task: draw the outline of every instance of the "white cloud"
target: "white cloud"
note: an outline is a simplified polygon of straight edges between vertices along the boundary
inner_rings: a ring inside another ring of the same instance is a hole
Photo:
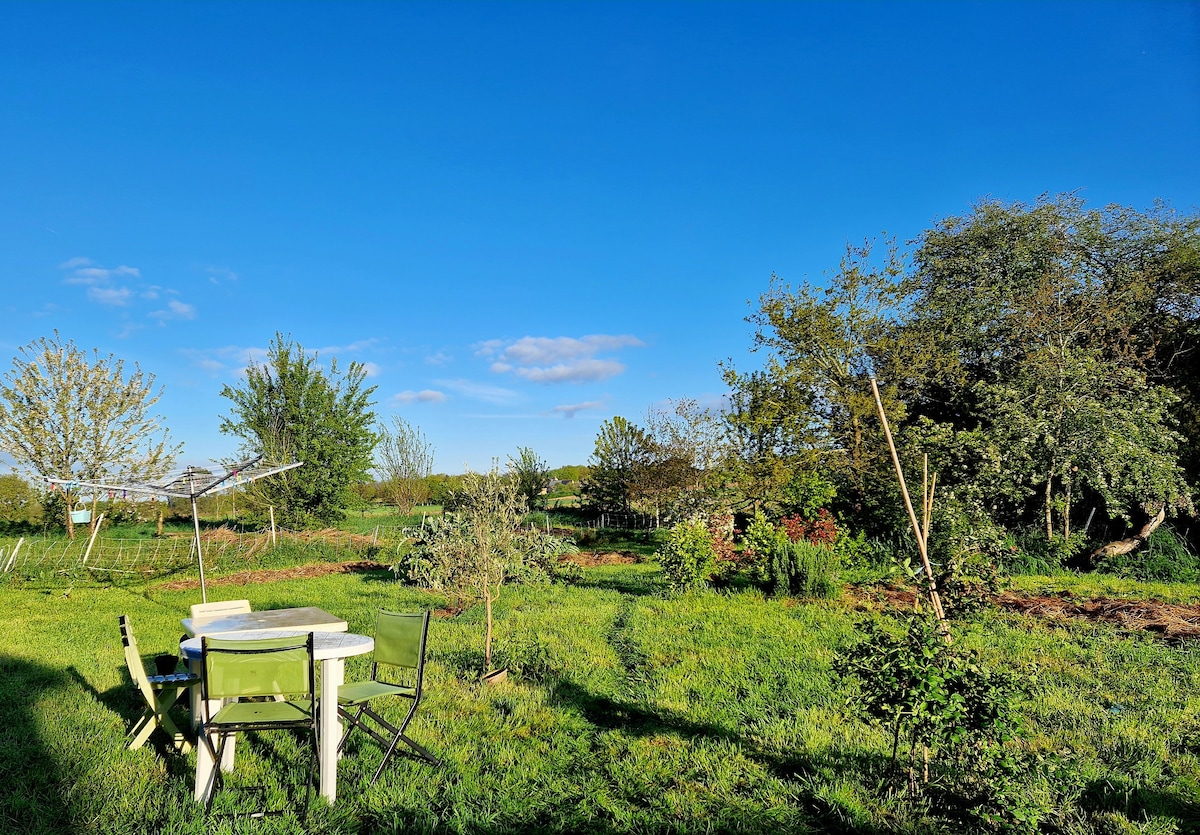
[[[447,399],[447,395],[440,391],[429,389],[425,389],[420,391],[403,391],[396,394],[390,399],[390,403],[395,404],[404,404],[416,402],[435,403],[445,402]]]
[[[59,269],[72,270],[77,268],[91,265],[93,263],[90,258],[82,257],[76,257],[68,260],[59,265]]]
[[[449,364],[454,359],[450,356],[440,351],[432,355],[426,356],[424,361],[427,364],[438,366],[443,366]]]
[[[439,385],[469,398],[498,405],[510,404],[518,400],[518,393],[510,389],[475,382],[459,378],[450,380],[440,380],[434,381]]]
[[[584,359],[572,364],[561,363],[550,367],[517,368],[513,371],[516,375],[534,382],[548,383],[595,381],[604,380],[622,373],[625,369],[625,365],[612,360]]]
[[[575,414],[581,411],[597,409],[603,406],[602,401],[589,401],[580,404],[562,405],[554,407],[551,411],[555,413],[559,413],[568,419],[573,418]]]
[[[382,369],[377,363],[371,362],[363,362],[361,364],[367,377],[376,377],[381,373]]]
[[[161,325],[170,320],[193,320],[196,316],[196,311],[195,306],[172,299],[167,302],[167,309],[153,311],[147,316],[159,320]]]
[[[623,372],[626,366],[612,359],[597,358],[597,354],[616,351],[625,347],[640,347],[645,343],[631,335],[590,335],[579,338],[567,337],[524,337],[508,344],[498,340],[489,340],[476,345],[476,356],[494,358],[489,370],[499,374],[511,373],[528,380],[542,383],[593,382],[610,378]]]
[[[378,344],[381,340],[377,338],[367,338],[369,339],[358,340],[343,346],[335,345],[320,348],[316,349],[316,353],[320,356],[341,355],[359,353]]]
[[[90,286],[87,295],[90,300],[101,304],[117,306],[123,306],[127,304],[132,292],[127,287],[111,288]]]

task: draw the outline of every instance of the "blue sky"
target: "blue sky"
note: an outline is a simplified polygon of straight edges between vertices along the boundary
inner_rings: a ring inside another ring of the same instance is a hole
[[[237,444],[216,429],[229,404],[218,394],[281,330],[324,358],[366,363],[381,418],[399,415],[421,428],[435,448],[437,471],[480,469],[529,445],[553,466],[587,462],[600,422],[617,414],[641,423],[648,408],[679,397],[717,403],[724,390],[717,362],[754,365],[747,314],[774,272],[789,281],[821,282],[849,243],[888,234],[907,241],[941,217],[967,212],[980,198],[1032,201],[1040,194],[1078,191],[1088,203],[1146,207],[1158,197],[1189,213],[1200,204],[1200,5],[1184,3],[202,3],[2,3],[0,12],[0,369],[25,344],[56,329],[81,347],[114,354],[154,374],[166,390],[157,410],[186,449],[182,464],[227,457]]]

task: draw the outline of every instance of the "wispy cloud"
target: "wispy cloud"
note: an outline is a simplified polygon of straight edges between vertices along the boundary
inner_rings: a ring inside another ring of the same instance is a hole
[[[196,316],[196,310],[194,306],[173,299],[168,301],[166,309],[157,310],[149,313],[148,316],[158,320],[161,326],[171,320],[193,320]]]
[[[381,373],[382,369],[377,363],[371,362],[363,362],[361,364],[367,377],[376,377]]]
[[[67,284],[94,285],[108,282],[115,278],[127,277],[140,278],[140,271],[136,268],[123,265],[114,269],[107,269],[98,267],[84,266],[74,268],[64,280]]]
[[[579,338],[567,337],[525,337],[509,343],[499,340],[489,340],[476,345],[476,356],[493,359],[489,369],[498,374],[510,373],[518,377],[540,383],[594,382],[617,376],[625,370],[625,365],[614,359],[597,357],[598,354],[614,352],[626,347],[640,347],[645,343],[631,335],[590,335]]]
[[[141,304],[144,317],[158,321],[160,326],[171,320],[191,320],[196,318],[197,311],[195,306],[176,299],[167,300],[165,307],[148,308],[165,296],[178,296],[177,291],[154,284],[141,283],[142,275],[139,268],[123,264],[114,268],[107,268],[86,257],[75,257],[61,263],[59,267],[64,271],[63,284],[86,287],[86,296],[89,301],[102,306],[131,308],[130,316],[137,315],[134,311]],[[126,321],[121,336],[125,336],[141,328],[133,321]]]
[[[347,355],[357,354],[374,347],[382,341],[378,338],[373,337],[352,342],[345,345],[332,345],[315,349],[319,356],[325,357],[334,356],[341,357]]]
[[[230,269],[224,267],[210,266],[205,270],[209,277],[210,283],[217,284],[224,282],[234,282],[238,280],[238,274]]]
[[[598,409],[604,405],[602,401],[589,401],[580,404],[560,405],[553,408],[551,412],[562,414],[565,418],[570,419],[574,417],[578,412],[582,411]]]
[[[393,405],[407,404],[416,402],[429,403],[439,403],[444,402],[448,399],[446,394],[440,391],[429,389],[425,389],[420,391],[413,391],[409,390],[400,392],[392,396],[389,401]]]
[[[90,286],[87,291],[87,295],[90,300],[101,304],[115,306],[123,306],[127,305],[132,292],[128,287],[106,287]]]
[[[433,355],[426,356],[424,360],[426,364],[437,366],[446,366],[454,360],[451,356],[439,351]]]
[[[518,393],[508,388],[478,383],[464,379],[440,380],[434,381],[440,386],[455,392],[465,397],[497,405],[507,405],[516,402],[519,398]]]

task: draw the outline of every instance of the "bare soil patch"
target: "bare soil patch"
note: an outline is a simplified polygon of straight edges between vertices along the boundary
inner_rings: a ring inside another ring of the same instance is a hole
[[[625,551],[591,552],[581,551],[578,553],[564,556],[560,558],[560,562],[573,562],[585,568],[598,566],[632,564],[640,561],[640,557],[633,552]]]
[[[307,579],[338,573],[364,573],[372,571],[387,569],[386,565],[369,561],[352,561],[337,563],[312,563],[305,565],[281,569],[248,570],[208,579],[206,584],[211,586],[234,585],[239,586],[293,579]],[[187,590],[200,588],[199,580],[181,580],[164,584],[160,587],[167,590]]]
[[[991,601],[999,608],[1051,621],[1078,619],[1114,624],[1129,630],[1155,633],[1174,641],[1200,638],[1200,604],[1172,604],[1151,600],[1136,600],[1100,597],[1077,601],[1068,594],[1052,595],[1025,595],[1013,592],[1003,592]],[[882,606],[890,608],[912,608],[917,597],[913,590],[876,586],[864,588],[846,588],[856,607],[865,608]]]

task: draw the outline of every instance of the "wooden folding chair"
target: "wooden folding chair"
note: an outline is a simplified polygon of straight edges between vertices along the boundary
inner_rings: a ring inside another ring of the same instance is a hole
[[[143,697],[145,704],[145,711],[128,734],[132,737],[127,748],[134,750],[142,746],[148,739],[155,728],[160,728],[171,737],[173,746],[180,754],[187,754],[191,749],[191,744],[168,715],[169,709],[187,693],[188,688],[199,681],[198,676],[188,673],[174,673],[163,675],[148,675],[138,649],[128,615],[120,615],[119,620],[126,662],[132,681]]]

